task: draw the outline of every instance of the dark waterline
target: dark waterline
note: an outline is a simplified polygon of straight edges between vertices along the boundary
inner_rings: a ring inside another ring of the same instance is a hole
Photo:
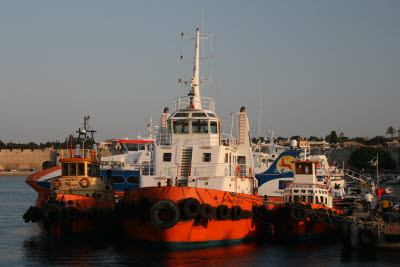
[[[219,248],[180,252],[164,252],[142,248],[139,244],[117,239],[99,240],[71,240],[67,241],[53,240],[43,237],[33,223],[26,224],[22,219],[22,215],[35,200],[38,194],[25,183],[25,177],[0,177],[0,266],[76,265],[97,265],[101,266],[130,265],[136,265],[173,266],[185,264],[187,265],[230,266],[302,265],[330,266],[339,265],[400,265],[400,251],[352,251],[344,250],[341,242],[320,241],[292,243],[284,242],[274,242],[250,243],[235,247]]]

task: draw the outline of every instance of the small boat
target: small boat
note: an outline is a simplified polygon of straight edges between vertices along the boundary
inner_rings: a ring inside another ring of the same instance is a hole
[[[199,89],[199,44],[200,36],[198,28],[195,37],[195,65],[192,80],[188,83],[192,89],[188,96],[176,99],[175,112],[170,115],[164,110],[160,130],[155,143],[152,163],[149,169],[141,168],[140,188],[128,191],[118,203],[115,211],[120,214],[123,234],[131,239],[157,246],[181,249],[231,245],[260,237],[263,233],[260,221],[253,216],[253,208],[263,205],[263,201],[257,194],[257,182],[252,171],[254,167],[249,132],[249,124],[244,106],[238,114],[238,139],[221,132],[222,121],[215,112],[215,102],[211,98],[201,97]]]
[[[50,191],[39,194],[35,204],[29,208],[23,216],[25,223],[31,221],[38,224],[42,233],[55,237],[65,237],[78,234],[85,234],[113,229],[112,224],[112,217],[115,203],[113,185],[112,181],[108,179],[103,179],[100,175],[100,162],[94,141],[86,136],[87,132],[80,129],[77,147],[69,153],[60,155],[61,171],[61,176],[50,180]],[[88,149],[80,148],[80,143],[86,144],[84,142],[92,141],[93,145],[93,149]]]
[[[318,181],[316,171],[317,165],[320,161],[295,161],[295,170],[294,181],[286,186],[283,195],[283,204],[276,208],[276,215],[275,232],[279,235],[296,239],[312,239],[322,237],[334,233],[340,229],[340,224],[343,218],[344,210],[334,207],[333,202],[332,190],[329,184]]]
[[[139,138],[134,140],[128,139],[115,140],[120,148],[121,154],[104,157],[101,157],[100,175],[105,179],[109,174],[108,178],[113,180],[115,193],[120,197],[127,191],[134,189],[139,187],[139,170],[141,166],[149,166],[154,143],[153,136],[151,132],[152,123],[150,120],[149,135],[145,138]],[[51,178],[61,178],[61,166],[56,166],[51,168],[36,172],[30,175],[26,179],[26,183],[32,187],[36,191],[40,194],[44,194],[49,193]],[[91,131],[88,126],[88,117],[85,117],[82,130],[87,132]],[[69,149],[56,151],[60,155],[71,153]]]

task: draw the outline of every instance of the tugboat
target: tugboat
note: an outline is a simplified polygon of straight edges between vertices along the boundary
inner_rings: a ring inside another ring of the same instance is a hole
[[[161,121],[160,130],[155,143],[152,164],[149,168],[141,168],[140,188],[128,191],[119,202],[116,209],[121,216],[122,232],[131,239],[140,240],[141,244],[146,243],[163,247],[183,249],[216,246],[230,245],[259,237],[263,232],[259,226],[260,222],[253,216],[253,207],[263,206],[263,200],[257,196],[257,181],[254,177],[254,169],[248,121],[244,106],[238,114],[238,140],[231,135],[221,133],[222,121],[215,112],[215,103],[213,99],[200,96],[199,65],[199,46],[200,34],[198,28],[194,39],[195,41],[194,71],[191,82],[185,83],[192,88],[187,96],[175,99],[175,112],[169,115],[169,109],[165,108]]]
[[[50,192],[39,194],[34,206],[30,207],[23,216],[26,223],[30,221],[39,225],[41,232],[54,237],[62,237],[77,234],[84,234],[111,229],[110,225],[114,207],[114,193],[112,181],[108,179],[103,179],[100,175],[100,162],[93,136],[94,131],[90,131],[92,134],[92,138],[88,138],[86,130],[79,129],[78,143],[75,150],[69,150],[69,153],[60,153],[61,173],[61,177],[52,178],[50,182]],[[94,144],[92,149],[84,149],[85,142]],[[82,143],[82,149],[79,147]]]
[[[313,239],[333,233],[340,229],[340,224],[343,218],[344,211],[333,206],[333,199],[331,187],[323,182],[319,182],[317,178],[316,168],[320,161],[295,161],[295,170],[294,181],[286,186],[283,195],[283,205],[276,207],[276,215],[277,221],[275,224],[275,230],[278,235],[292,237],[295,239]]]
[[[152,127],[152,119],[149,123],[149,133],[146,138],[139,138],[136,140],[127,140],[129,139],[114,140],[120,148],[120,154],[105,157],[101,157],[101,167],[100,172],[103,177],[107,177],[111,169],[111,174],[109,178],[114,181],[114,187],[115,193],[120,197],[125,193],[123,192],[139,187],[139,170],[141,165],[148,165],[150,162],[153,144],[153,135],[151,131]],[[61,178],[61,166],[56,166],[51,168],[39,171],[29,175],[26,179],[26,183],[32,187],[36,191],[40,194],[47,194],[50,190],[50,183],[52,178]],[[84,120],[82,131],[91,132],[91,131],[88,121],[90,116],[86,116]]]

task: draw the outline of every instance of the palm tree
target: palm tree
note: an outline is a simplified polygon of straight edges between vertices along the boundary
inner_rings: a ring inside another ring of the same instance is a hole
[[[391,138],[393,138],[394,134],[395,136],[396,130],[393,126],[391,126],[387,128],[386,134],[391,135]]]

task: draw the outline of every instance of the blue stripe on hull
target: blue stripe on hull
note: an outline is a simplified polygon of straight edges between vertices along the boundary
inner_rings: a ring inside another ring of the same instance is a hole
[[[258,235],[253,237],[248,237],[240,239],[220,240],[216,240],[197,242],[153,242],[144,240],[129,238],[128,239],[136,243],[141,246],[145,246],[152,249],[178,250],[179,251],[188,250],[203,249],[208,248],[223,247],[227,247],[239,245],[246,242],[251,242],[256,240],[260,238]]]

